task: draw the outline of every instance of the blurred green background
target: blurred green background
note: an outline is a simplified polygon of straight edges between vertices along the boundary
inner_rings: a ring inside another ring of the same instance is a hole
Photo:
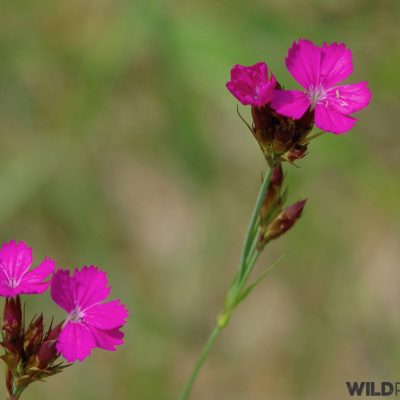
[[[114,399],[175,400],[216,318],[239,257],[240,247],[265,164],[254,140],[236,114],[236,102],[225,88],[231,66],[265,60],[281,82],[290,87],[297,86],[284,67],[284,57],[293,40],[303,36],[316,42],[343,41],[353,50],[355,70],[350,81],[368,80],[374,95],[371,106],[358,114],[360,120],[353,132],[340,137],[325,135],[312,144],[308,157],[298,162],[300,168],[286,166],[290,202],[306,196],[309,200],[303,219],[288,235],[271,245],[260,260],[258,271],[286,252],[290,253],[277,271],[240,307],[209,358],[197,382],[192,399],[266,400],[317,399],[347,399],[346,380],[400,380],[400,234],[399,114],[400,102],[400,2],[396,0],[224,0],[214,1],[111,0],[7,1],[2,4],[0,31],[0,118],[1,122],[0,195],[1,241],[24,240],[33,247],[36,264],[46,255],[55,259],[61,268],[95,264],[108,271],[114,295],[128,304],[131,314],[126,330],[126,344],[115,353],[97,351],[86,361],[45,382],[32,385],[23,399]],[[42,309],[61,318],[61,314],[47,295],[29,298],[27,306],[31,314]],[[242,113],[249,119],[249,110],[242,107]]]

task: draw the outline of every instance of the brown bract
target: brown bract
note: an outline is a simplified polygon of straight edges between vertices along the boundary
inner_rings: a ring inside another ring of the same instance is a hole
[[[302,142],[311,131],[314,124],[314,113],[308,110],[301,119],[297,120],[277,114],[268,104],[262,107],[252,107],[252,115],[253,119],[252,132],[258,142],[263,153],[269,164],[273,165],[278,162],[287,161],[292,162],[305,156],[307,152],[307,145]]]
[[[51,327],[46,331],[44,326],[42,314],[35,316],[25,330],[24,318],[21,305],[20,296],[10,298],[6,298],[3,317],[2,332],[2,340],[1,344],[5,352],[1,357],[7,366],[6,381],[7,390],[9,394],[10,398],[17,398],[28,385],[36,381],[41,381],[46,378],[60,372],[69,365],[57,361],[59,355],[56,349],[56,343],[62,327],[62,322],[53,328]]]

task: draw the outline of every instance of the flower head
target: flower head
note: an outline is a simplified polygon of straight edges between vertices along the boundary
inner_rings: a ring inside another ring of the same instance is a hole
[[[55,262],[49,258],[45,258],[36,268],[28,271],[32,264],[32,249],[23,242],[16,243],[15,241],[11,241],[2,245],[0,249],[0,296],[11,297],[21,294],[37,294],[42,293],[47,290],[50,283],[44,281],[54,270],[55,266]]]
[[[364,108],[369,104],[371,93],[367,86],[367,82],[362,82],[355,84],[337,85],[352,73],[353,68],[351,51],[343,44],[334,43],[330,44],[324,43],[320,48],[307,40],[301,39],[290,48],[286,60],[286,66],[293,77],[306,91],[290,90],[275,90],[272,98],[271,105],[279,114],[297,119],[301,118],[310,107],[315,113],[315,125],[323,130],[337,134],[343,133],[351,129],[357,120],[349,115]]]
[[[276,78],[271,73],[268,77],[268,67],[263,61],[250,66],[235,65],[231,70],[231,80],[226,85],[229,91],[244,105],[251,105],[260,108],[271,101],[273,91],[276,85]]]
[[[128,312],[124,305],[118,300],[103,302],[110,293],[107,280],[106,273],[101,271],[95,266],[85,266],[81,270],[75,269],[71,277],[68,270],[58,270],[53,276],[51,283],[51,295],[53,300],[68,313],[67,318],[63,326],[56,345],[57,349],[69,363],[77,360],[82,361],[91,353],[92,349],[98,347],[106,350],[115,351],[115,346],[123,344],[123,333],[119,330],[126,322]]]

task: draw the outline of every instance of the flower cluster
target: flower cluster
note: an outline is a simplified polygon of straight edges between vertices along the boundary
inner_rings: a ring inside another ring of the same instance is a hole
[[[366,107],[371,99],[371,94],[366,82],[345,85],[339,84],[353,72],[352,53],[344,44],[324,44],[319,47],[308,40],[301,39],[291,45],[286,58],[286,66],[293,77],[305,90],[285,90],[268,69],[267,64],[260,62],[250,67],[235,65],[231,70],[231,79],[226,85],[229,91],[244,105],[252,105],[253,126],[248,125],[257,141],[272,171],[271,178],[259,215],[260,229],[257,248],[261,251],[268,242],[279,237],[291,228],[301,216],[306,200],[299,201],[283,209],[287,193],[283,189],[283,174],[281,163],[285,161],[293,163],[307,154],[309,142],[323,133],[341,134],[350,130],[356,122],[352,114]],[[311,135],[314,125],[323,131]]]
[[[10,398],[16,399],[29,384],[60,372],[69,365],[57,361],[61,354],[69,363],[84,360],[94,348],[114,351],[116,346],[123,344],[124,335],[120,330],[126,322],[128,311],[119,300],[104,302],[110,292],[106,274],[93,265],[74,270],[72,276],[68,270],[55,270],[55,262],[48,257],[35,268],[29,270],[32,264],[32,250],[23,242],[10,241],[0,248],[0,296],[6,297],[3,319],[1,344],[6,352],[1,357],[7,365],[6,385]],[[36,315],[26,329],[21,305],[20,294],[42,294],[51,286],[51,296],[54,302],[66,312],[65,320],[45,330],[42,314]]]
[[[366,82],[343,85],[339,84],[353,72],[352,53],[344,44],[324,44],[319,47],[308,40],[301,39],[291,45],[286,58],[286,66],[293,77],[305,90],[284,90],[273,75],[268,73],[268,66],[262,62],[249,67],[237,65],[231,69],[231,80],[226,84],[229,91],[244,105],[252,105],[253,125],[251,129],[270,165],[280,161],[292,162],[305,156],[307,152],[308,135],[311,131],[314,124],[324,132],[330,132],[334,134],[341,134],[350,130],[356,122],[352,114],[366,107],[371,99],[371,94]]]
[[[255,279],[251,279],[259,256],[270,242],[283,236],[294,226],[301,217],[306,203],[305,198],[285,207],[287,190],[284,186],[283,162],[287,161],[291,163],[306,156],[309,142],[327,131],[336,134],[345,133],[354,126],[356,119],[350,115],[367,106],[372,96],[365,82],[346,85],[337,85],[349,76],[353,69],[350,50],[342,44],[323,44],[320,48],[307,40],[301,39],[290,47],[286,61],[288,70],[304,90],[285,90],[270,71],[265,63],[261,62],[249,67],[236,64],[231,70],[231,79],[226,85],[228,89],[242,104],[251,106],[253,122],[251,126],[241,117],[257,140],[268,164],[268,173],[264,175],[246,233],[242,248],[239,264],[226,296],[223,307],[217,318],[216,324],[197,361],[182,393],[181,400],[188,400],[194,383],[199,372],[217,337],[228,324],[235,310],[269,274],[279,264],[283,256],[258,275]],[[315,124],[323,132],[311,133]]]

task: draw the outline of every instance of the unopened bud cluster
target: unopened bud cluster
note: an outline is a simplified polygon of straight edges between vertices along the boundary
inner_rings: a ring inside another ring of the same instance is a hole
[[[252,107],[252,115],[253,119],[252,132],[258,143],[265,157],[270,165],[278,162],[287,161],[292,163],[297,160],[302,158],[307,154],[308,146],[306,142],[306,138],[313,128],[313,116],[311,112],[307,112],[301,119],[297,120],[279,114],[274,111],[268,103],[262,107]]]
[[[271,178],[260,212],[260,221],[259,230],[260,230],[257,247],[260,252],[268,242],[281,236],[291,228],[301,216],[306,200],[299,201],[285,208],[283,208],[287,195],[287,191],[283,189],[283,173],[281,164],[279,162],[272,170]]]
[[[8,367],[6,382],[8,393],[19,394],[31,383],[37,381],[41,381],[48,377],[59,373],[69,365],[62,362],[56,363],[59,354],[56,348],[56,343],[61,330],[62,322],[55,327],[45,330],[42,314],[35,316],[26,328],[22,310],[20,296],[6,298],[2,328],[2,340],[1,344],[5,352],[1,357]]]

